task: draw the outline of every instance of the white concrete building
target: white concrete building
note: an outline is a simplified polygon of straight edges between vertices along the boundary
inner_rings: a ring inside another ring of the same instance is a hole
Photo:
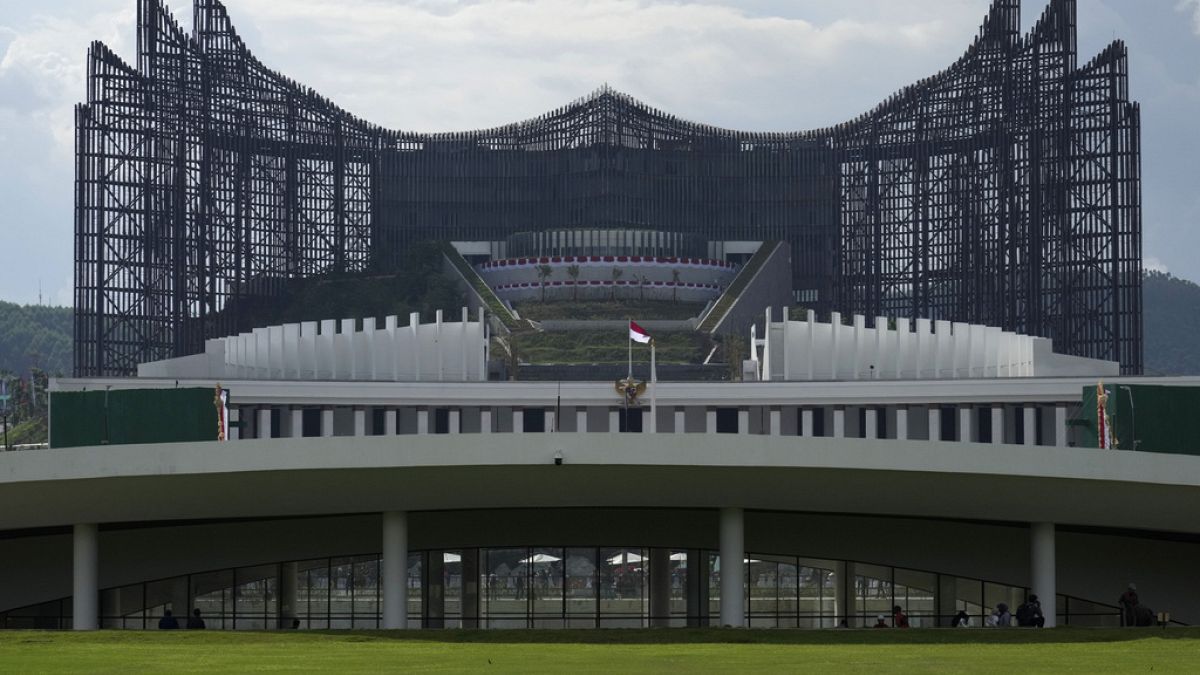
[[[967,327],[927,350],[912,345],[943,330],[836,332],[823,344],[815,321],[768,325],[759,382],[663,382],[654,386],[655,407],[627,411],[609,382],[485,382],[476,376],[485,348],[473,322],[442,324],[436,343],[426,327],[386,326],[418,343],[355,341],[353,363],[301,356],[306,330],[268,331],[266,340],[231,338],[209,353],[207,376],[179,377],[193,362],[149,364],[138,379],[56,379],[56,392],[222,386],[230,391],[235,441],[61,448],[2,454],[0,466],[0,626],[152,627],[165,608],[181,616],[198,607],[214,628],[440,627],[543,627],[701,625],[833,627],[865,625],[901,604],[917,627],[942,626],[961,609],[977,624],[1001,601],[1014,610],[1029,591],[1041,596],[1048,624],[1117,625],[1116,597],[1134,581],[1146,605],[1186,623],[1200,622],[1200,587],[1193,581],[1200,556],[1200,456],[1078,448],[1080,392],[1097,381],[1197,386],[1200,379],[1109,378],[1106,363],[1091,372],[1054,373],[1062,363],[1034,340]],[[419,343],[421,371],[374,368]],[[832,358],[833,342],[854,345],[851,359]],[[876,365],[876,379],[863,377],[863,362]],[[248,354],[242,343],[269,346]],[[373,367],[358,369],[365,352]]]

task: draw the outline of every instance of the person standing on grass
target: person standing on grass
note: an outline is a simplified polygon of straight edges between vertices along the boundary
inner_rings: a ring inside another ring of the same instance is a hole
[[[158,623],[158,628],[161,630],[166,630],[179,629],[180,627],[178,620],[173,615],[171,610],[167,608]]]
[[[1119,598],[1118,603],[1121,609],[1121,626],[1130,627],[1136,626],[1136,608],[1140,604],[1135,583],[1130,583],[1125,591]]]
[[[893,608],[893,626],[897,628],[909,628],[910,626],[908,618],[901,606],[895,605]]]
[[[199,608],[195,608],[192,613],[192,616],[189,617],[186,624],[186,629],[206,629],[206,624],[204,620],[201,616],[201,611]]]

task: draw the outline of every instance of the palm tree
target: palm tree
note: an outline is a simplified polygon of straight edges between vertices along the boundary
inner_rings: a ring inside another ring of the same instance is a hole
[[[578,301],[578,278],[581,272],[581,268],[576,264],[573,265],[569,266],[566,271],[568,276],[572,279],[573,291],[573,300]]]
[[[672,269],[673,293],[673,302],[677,302],[677,297],[678,287],[681,276],[681,271],[678,269]]]
[[[612,277],[613,283],[611,300],[615,301],[616,286],[616,282],[623,274],[623,270],[615,268],[612,271]]]
[[[537,274],[541,284],[541,301],[545,303],[545,298],[546,280],[553,274],[553,268],[547,264],[541,264],[537,266]]]

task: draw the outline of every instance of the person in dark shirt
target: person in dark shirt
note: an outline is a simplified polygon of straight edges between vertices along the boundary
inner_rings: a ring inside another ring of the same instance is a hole
[[[186,625],[186,629],[206,629],[206,624],[204,620],[201,616],[201,612],[199,608],[195,608],[193,611],[192,616],[188,618]]]
[[[164,612],[158,623],[158,628],[163,630],[174,629],[179,629],[180,627],[177,619],[173,615],[171,610],[167,609]]]

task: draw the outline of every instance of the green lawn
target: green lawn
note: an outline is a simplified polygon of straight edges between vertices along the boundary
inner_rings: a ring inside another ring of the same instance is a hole
[[[569,673],[758,672],[919,672],[924,673],[993,672],[1000,673],[1195,672],[1200,665],[1200,629],[1136,630],[894,630],[795,631],[671,630],[325,632],[154,632],[110,631],[89,633],[0,631],[0,672],[76,672],[99,673],[136,672],[378,672],[396,670],[423,672]]]

